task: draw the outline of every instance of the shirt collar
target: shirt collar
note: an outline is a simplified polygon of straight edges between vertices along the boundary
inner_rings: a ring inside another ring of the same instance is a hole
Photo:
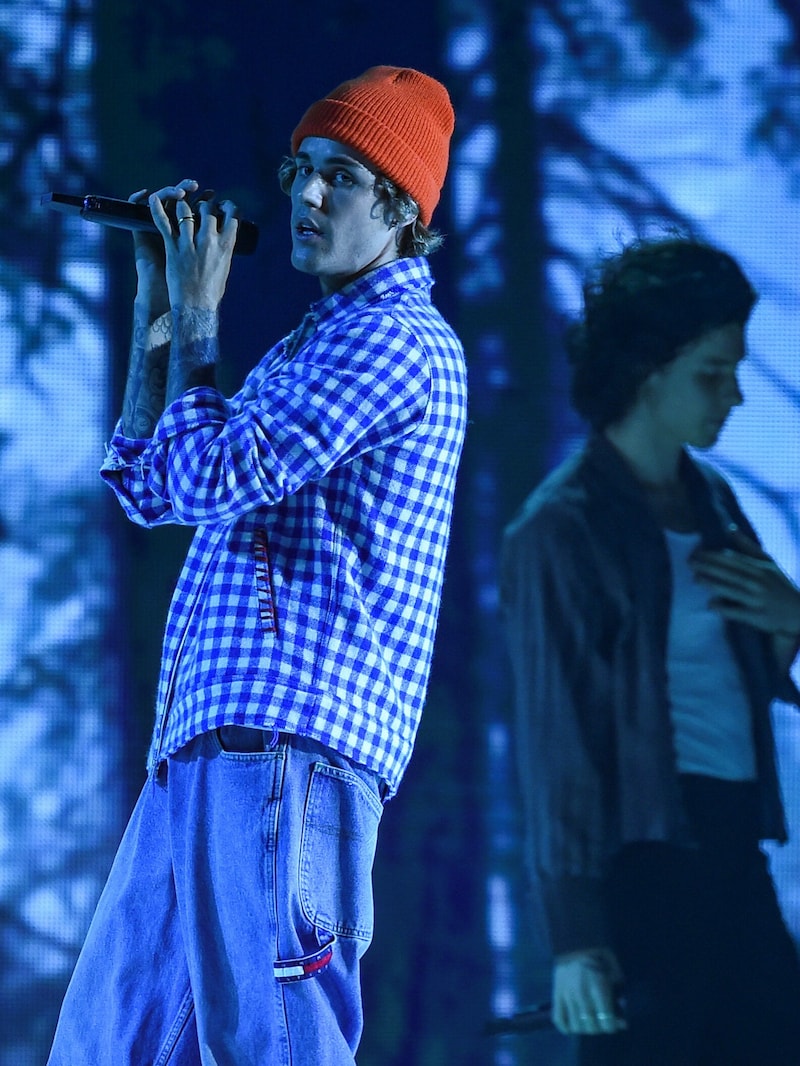
[[[603,433],[595,432],[589,438],[586,445],[586,453],[589,461],[610,484],[613,494],[640,513],[651,513],[646,495],[628,463]],[[725,517],[717,511],[717,502],[712,494],[709,482],[702,465],[696,462],[684,448],[680,457],[679,475],[686,485],[690,497],[695,507],[700,530],[706,546],[722,546],[725,539]]]
[[[342,289],[328,295],[313,303],[310,309],[318,322],[350,313],[356,308],[381,301],[400,291],[416,290],[428,293],[434,283],[426,257],[403,257],[381,266],[357,278]]]

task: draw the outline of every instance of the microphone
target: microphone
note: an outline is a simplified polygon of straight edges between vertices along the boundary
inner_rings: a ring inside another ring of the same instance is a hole
[[[509,1016],[502,1016],[491,1018],[485,1025],[483,1032],[486,1036],[514,1034],[538,1031],[553,1028],[551,1016],[552,1004],[548,1002],[522,1009]]]
[[[63,213],[74,214],[93,222],[130,231],[137,230],[158,233],[148,205],[115,198],[93,195],[78,196],[59,192],[49,192],[41,196],[41,204]],[[259,231],[255,223],[239,218],[234,254],[249,255],[255,251],[258,241]],[[167,212],[175,223],[174,205],[168,205]],[[211,212],[221,218],[220,212]]]
[[[496,1016],[487,1021],[483,1030],[483,1035],[488,1036],[516,1034],[540,1031],[550,1029],[555,1029],[551,1018],[552,1003],[544,1002],[531,1007],[524,1008],[508,1016]],[[615,1007],[618,1017],[623,1018],[625,1010],[625,998],[618,994],[615,998]]]

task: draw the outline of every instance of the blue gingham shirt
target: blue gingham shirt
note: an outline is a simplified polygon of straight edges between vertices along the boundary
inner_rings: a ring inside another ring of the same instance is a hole
[[[102,471],[132,521],[148,527],[170,522],[197,526],[168,614],[149,765],[151,769],[198,734],[228,724],[270,728],[314,738],[378,773],[394,793],[410,757],[426,691],[441,593],[456,475],[466,421],[466,375],[461,343],[430,301],[431,277],[426,259],[404,258],[379,268],[312,305],[300,326],[266,355],[230,401],[210,387],[191,388],[165,410],[149,440],[136,440],[114,433]]]

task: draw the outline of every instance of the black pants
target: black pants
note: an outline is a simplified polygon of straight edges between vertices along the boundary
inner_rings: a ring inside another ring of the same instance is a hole
[[[685,800],[700,847],[690,849],[652,842],[627,846],[616,860],[607,882],[607,903],[616,950],[626,978],[624,991],[629,1032],[620,1035],[581,1038],[578,1059],[581,1066],[800,1066],[800,969],[797,952],[782,920],[764,856],[758,846],[754,786],[686,775],[683,781]]]

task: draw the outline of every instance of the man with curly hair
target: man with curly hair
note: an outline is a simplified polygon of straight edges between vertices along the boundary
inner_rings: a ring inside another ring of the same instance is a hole
[[[786,839],[769,705],[774,697],[800,702],[788,671],[800,643],[800,592],[762,549],[730,487],[717,472],[686,450],[710,448],[742,396],[737,376],[745,353],[744,332],[756,295],[731,256],[696,240],[673,238],[634,244],[606,260],[585,286],[583,313],[568,335],[574,406],[592,427],[587,442],[536,489],[506,531],[503,556],[503,593],[516,693],[518,750],[531,871],[541,901],[554,958],[552,1019],[560,1032],[579,1035],[580,1066],[789,1066],[800,1062],[800,979],[796,951],[783,922],[759,841]]]

